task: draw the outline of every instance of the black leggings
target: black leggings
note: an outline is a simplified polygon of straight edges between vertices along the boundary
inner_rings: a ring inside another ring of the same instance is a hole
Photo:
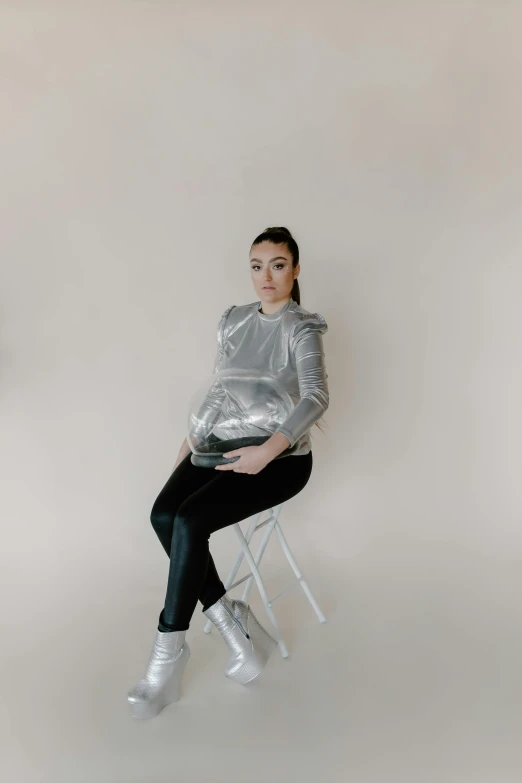
[[[163,632],[187,630],[199,599],[203,605],[202,611],[208,609],[227,592],[219,577],[209,549],[209,538],[211,533],[286,501],[300,492],[308,482],[312,471],[312,451],[305,455],[289,456],[271,461],[257,474],[238,473],[233,471],[218,471],[212,468],[193,466],[190,453],[182,460],[170,477],[154,503],[151,514],[152,525],[170,560],[168,581],[164,608],[159,616],[158,629]]]

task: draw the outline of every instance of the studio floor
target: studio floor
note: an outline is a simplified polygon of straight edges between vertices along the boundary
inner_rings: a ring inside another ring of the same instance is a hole
[[[515,782],[514,770],[522,770],[518,728],[520,724],[520,630],[511,618],[516,572],[497,563],[496,597],[481,579],[478,555],[468,562],[446,559],[443,581],[434,552],[432,569],[375,549],[351,560],[349,569],[299,554],[307,578],[328,620],[321,624],[301,591],[293,589],[274,605],[291,656],[284,660],[277,648],[260,676],[245,687],[224,676],[228,652],[216,630],[204,634],[204,617],[197,608],[187,635],[192,653],[185,672],[181,699],[147,722],[133,720],[127,711],[126,691],[144,672],[154,635],[158,582],[138,594],[132,587],[127,597],[102,569],[98,575],[98,595],[105,595],[106,604],[86,606],[82,628],[72,622],[73,593],[63,598],[71,604],[71,613],[48,610],[26,628],[13,618],[2,652],[9,657],[3,688],[5,745],[2,764],[10,783],[161,783],[176,781],[195,783],[260,783],[326,780],[330,782],[472,783]],[[275,595],[287,575],[274,563],[266,575]],[[270,625],[255,588],[250,603],[262,623]],[[111,620],[112,606],[123,606],[119,620]]]

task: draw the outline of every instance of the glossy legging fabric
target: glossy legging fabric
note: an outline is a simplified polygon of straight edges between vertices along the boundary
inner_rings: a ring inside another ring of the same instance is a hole
[[[170,560],[165,603],[159,617],[158,630],[163,631],[187,630],[199,598],[204,612],[226,593],[209,550],[209,538],[211,533],[286,501],[300,492],[309,480],[312,470],[313,460],[311,450],[307,455],[290,456],[270,461],[258,474],[239,473],[192,465],[190,453],[180,463],[170,477],[154,503],[151,514],[151,523]]]

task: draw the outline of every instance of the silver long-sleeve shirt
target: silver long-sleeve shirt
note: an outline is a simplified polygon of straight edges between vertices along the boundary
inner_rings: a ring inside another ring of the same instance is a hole
[[[214,372],[232,368],[253,369],[273,375],[289,394],[294,406],[286,419],[274,430],[285,435],[290,443],[288,456],[306,455],[311,449],[310,428],[318,421],[330,404],[322,336],[329,329],[325,320],[319,313],[310,313],[291,299],[277,313],[267,314],[260,312],[261,301],[244,305],[228,307],[222,315],[217,328],[217,353],[214,365]],[[217,419],[223,404],[223,389],[219,386],[210,391],[198,416],[199,422],[206,424]],[[256,383],[249,390],[251,402],[255,402]],[[219,424],[215,431],[220,437]]]

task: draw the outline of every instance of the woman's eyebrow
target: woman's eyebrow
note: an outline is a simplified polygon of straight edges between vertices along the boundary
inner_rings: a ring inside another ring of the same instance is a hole
[[[269,264],[270,263],[273,261],[280,260],[285,260],[283,261],[289,260],[284,257],[278,256],[279,257],[275,257],[269,260]],[[250,258],[250,262],[263,263],[260,259],[252,258],[251,260]]]

